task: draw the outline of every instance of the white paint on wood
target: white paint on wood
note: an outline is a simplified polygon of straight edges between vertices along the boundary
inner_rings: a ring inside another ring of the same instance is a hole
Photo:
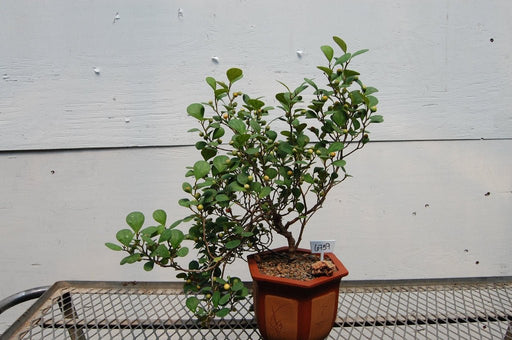
[[[124,215],[133,210],[141,210],[149,216],[154,209],[163,208],[176,219],[186,213],[178,204],[185,168],[197,159],[192,147],[56,152],[19,152],[15,150],[192,144],[196,136],[185,133],[195,122],[185,116],[187,104],[210,99],[209,87],[203,82],[206,76],[222,78],[227,67],[242,67],[246,74],[239,87],[253,96],[265,96],[271,105],[280,80],[295,86],[305,77],[321,78],[314,68],[323,62],[318,46],[329,42],[332,34],[344,37],[352,51],[370,47],[370,52],[353,61],[366,83],[381,89],[379,109],[385,116],[385,123],[372,129],[373,140],[402,140],[396,143],[372,143],[348,163],[353,177],[341,186],[314,219],[305,239],[336,239],[336,250],[350,271],[349,279],[372,279],[512,275],[511,221],[512,181],[511,140],[436,142],[403,142],[418,139],[512,138],[511,1],[441,0],[418,2],[399,0],[326,1],[154,0],[145,3],[137,0],[53,0],[49,1],[1,0],[0,13],[0,150],[15,151],[0,154],[0,232],[3,250],[0,259],[0,298],[24,289],[68,279],[101,280],[175,280],[175,274],[165,269],[147,273],[138,266],[118,266],[120,256],[104,247],[124,225]],[[250,279],[243,261],[233,267],[243,279]]]
[[[323,208],[311,221],[303,246],[307,247],[310,240],[335,239],[337,253],[350,271],[349,279],[372,279],[512,275],[512,230],[509,225],[512,220],[512,159],[508,157],[512,141],[476,141],[468,142],[371,143],[366,150],[348,161],[348,170],[353,176],[335,190]],[[152,211],[159,208],[167,210],[170,222],[189,214],[185,208],[178,206],[177,201],[187,195],[181,191],[186,166],[195,161],[193,147],[179,148],[0,154],[0,205],[2,245],[0,288],[0,296],[7,296],[19,290],[63,280],[176,280],[174,271],[163,270],[147,273],[138,265],[118,266],[122,254],[108,250],[103,244],[115,240],[116,231],[125,227],[124,217],[132,210],[143,211],[150,218]],[[244,262],[234,265],[234,271],[244,279],[250,279]]]
[[[372,50],[354,61],[354,67],[361,70],[365,82],[380,89],[380,109],[386,116],[386,125],[373,131],[376,139],[423,139],[512,137],[512,75],[511,60],[512,44],[511,1],[483,1],[441,0],[417,2],[403,0],[383,1],[371,0],[351,2],[343,1],[242,1],[234,0],[208,1],[153,0],[150,4],[135,0],[83,1],[54,0],[50,1],[3,0],[0,11],[0,122],[0,150],[96,147],[136,145],[167,145],[192,143],[193,137],[185,133],[191,123],[185,118],[187,104],[210,99],[209,88],[203,80],[207,76],[223,77],[226,68],[234,66],[244,68],[246,76],[239,86],[254,96],[265,96],[272,103],[274,94],[280,87],[278,80],[297,86],[304,77],[321,77],[315,66],[324,62],[318,45],[329,43],[332,35],[341,35],[353,51],[364,47]],[[219,59],[218,63],[211,62],[212,55]],[[115,20],[116,13],[123,19]]]

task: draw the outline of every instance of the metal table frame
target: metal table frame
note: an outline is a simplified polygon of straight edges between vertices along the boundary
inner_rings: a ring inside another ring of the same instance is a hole
[[[106,282],[62,281],[54,284],[2,335],[0,339],[41,339],[45,338],[62,339],[156,339],[160,338],[181,339],[235,339],[260,339],[250,300],[237,303],[234,307],[236,311],[224,319],[215,319],[208,329],[201,327],[187,309],[181,283],[177,282]],[[338,316],[328,339],[501,339],[512,340],[512,276],[484,278],[366,281],[342,281],[340,289]]]

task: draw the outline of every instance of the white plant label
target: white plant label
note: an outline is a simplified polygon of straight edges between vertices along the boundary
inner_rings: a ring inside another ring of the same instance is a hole
[[[335,240],[318,240],[314,241],[310,241],[310,246],[312,254],[313,253],[320,253],[320,260],[323,261],[324,259],[324,252],[330,252],[334,251],[335,244]]]

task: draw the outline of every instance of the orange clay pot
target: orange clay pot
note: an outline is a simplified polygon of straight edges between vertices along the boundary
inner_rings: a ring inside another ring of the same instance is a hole
[[[324,253],[325,257],[329,259],[335,264],[337,270],[331,277],[320,277],[307,281],[302,281],[275,277],[262,274],[259,270],[253,255],[248,256],[249,267],[253,281],[253,294],[255,314],[260,332],[263,338],[267,340],[318,340],[326,338],[331,330],[337,314],[339,287],[341,278],[348,275],[348,271],[335,255],[331,253]],[[286,251],[287,247],[272,250],[275,252]],[[298,249],[299,252],[310,253],[307,249]]]

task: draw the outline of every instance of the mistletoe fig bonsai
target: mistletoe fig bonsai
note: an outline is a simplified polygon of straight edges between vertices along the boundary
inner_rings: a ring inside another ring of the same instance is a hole
[[[350,67],[355,57],[367,51],[347,52],[347,45],[340,37],[332,37],[341,53],[336,58],[334,48],[326,45],[320,47],[327,61],[325,66],[317,66],[324,77],[321,81],[305,78],[304,83],[293,89],[283,84],[284,90],[276,95],[277,109],[267,105],[261,97],[253,97],[238,88],[237,83],[243,76],[243,71],[235,67],[226,71],[227,82],[208,77],[206,81],[213,91],[213,99],[206,103],[195,103],[188,106],[187,113],[196,120],[198,127],[189,131],[198,134],[199,140],[195,145],[201,156],[185,173],[189,179],[181,185],[186,197],[177,202],[188,211],[188,216],[169,224],[164,210],[156,210],[153,215],[156,225],[143,228],[145,217],[141,212],[132,212],[125,219],[130,228],[118,231],[116,237],[120,244],[106,243],[110,249],[127,253],[120,264],[143,261],[145,270],[150,271],[155,265],[173,268],[180,272],[177,277],[185,280],[185,291],[196,293],[187,299],[187,306],[201,320],[206,322],[216,316],[223,317],[231,310],[231,303],[247,297],[248,291],[239,278],[228,276],[226,266],[246,253],[267,250],[275,235],[281,235],[286,240],[289,252],[294,253],[303,239],[304,231],[311,218],[322,206],[329,192],[349,176],[346,171],[346,158],[369,142],[369,125],[383,121],[382,116],[376,114],[378,100],[374,95],[376,88],[365,85],[357,72]],[[198,254],[186,267],[177,260],[189,255],[189,246]],[[190,226],[186,231],[179,230],[178,225],[189,222]]]

